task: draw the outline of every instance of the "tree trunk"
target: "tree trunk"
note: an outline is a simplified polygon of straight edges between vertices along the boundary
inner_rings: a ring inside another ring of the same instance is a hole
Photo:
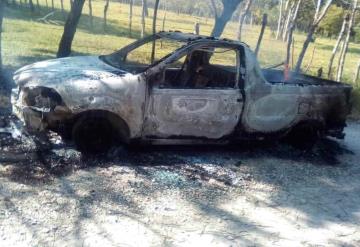
[[[343,70],[345,62],[349,44],[352,28],[354,24],[357,7],[358,0],[353,0],[353,4],[349,22],[347,30],[346,37],[344,41],[344,47],[343,51],[340,55],[340,66],[339,66],[336,80],[339,81],[341,81],[343,73]]]
[[[278,26],[277,34],[276,35],[276,39],[280,39],[283,35],[286,23],[287,18],[289,14],[290,8],[291,8],[290,3],[292,1],[288,0],[282,0],[282,6],[280,6],[281,8],[281,15],[279,15]]]
[[[316,45],[314,45],[313,51],[309,62],[306,68],[304,73],[306,74],[311,67],[315,53],[316,49]]]
[[[133,8],[133,0],[130,0],[129,3],[129,35],[131,38],[132,34],[132,24]]]
[[[64,27],[64,31],[60,42],[58,51],[57,56],[58,58],[62,57],[66,57],[70,55],[71,51],[71,47],[72,43],[77,27],[82,11],[85,0],[74,0],[72,4],[71,9]]]
[[[279,39],[280,35],[280,31],[283,17],[283,0],[280,0],[279,5],[279,12],[278,23],[277,28],[276,39]]]
[[[292,2],[291,6],[290,7],[287,12],[286,19],[284,21],[282,28],[282,39],[284,40],[285,35],[287,35],[286,32],[287,29],[291,23],[291,18],[293,10],[295,7],[295,2]]]
[[[162,21],[162,31],[165,31],[165,27],[166,17],[167,12],[166,14],[166,8],[164,14]],[[163,47],[163,43],[161,39],[160,47],[162,50]]]
[[[358,88],[358,84],[357,81],[359,77],[360,71],[360,59],[357,65],[356,72],[355,73],[353,82],[355,86],[356,85]]]
[[[52,2],[52,11],[56,10],[55,9],[54,2],[54,0],[52,0],[51,4]]]
[[[232,17],[233,14],[236,10],[238,6],[242,0],[222,0],[223,8],[221,15],[215,17],[215,24],[211,34],[211,36],[216,37],[220,37],[222,34],[227,23]]]
[[[245,18],[248,14],[252,3],[252,0],[247,0],[246,7],[245,5],[244,10],[239,17],[239,25],[237,35],[237,40],[241,41],[242,34],[242,30],[245,19]]]
[[[283,41],[286,42],[289,35],[288,36],[291,27],[294,25],[295,25],[299,10],[302,0],[298,0],[295,7],[291,8],[290,14],[290,18],[289,21],[285,27],[285,32],[283,34]]]
[[[142,7],[141,22],[141,38],[143,38],[145,34],[145,1],[147,0],[142,0]]]
[[[286,63],[289,67],[290,62],[291,48],[293,33],[293,31],[295,27],[293,24],[290,29],[289,34],[287,45],[287,49],[286,56],[285,65]]]
[[[63,0],[60,0],[61,6],[61,10],[63,17],[64,21],[66,18],[66,17],[65,13]]]
[[[301,69],[302,63],[306,53],[306,51],[310,43],[313,39],[313,35],[316,29],[321,21],[324,17],[328,10],[333,0],[329,0],[325,3],[322,2],[322,0],[317,0],[316,10],[314,16],[313,21],[309,28],[307,36],[305,40],[301,51],[295,68],[295,73],[299,73]],[[323,6],[322,8],[320,7]]]
[[[301,52],[300,52],[298,60],[295,68],[295,72],[297,73],[301,72],[300,71],[303,60],[305,56],[305,54],[309,45],[313,39],[313,34],[315,30],[315,27],[311,26],[308,31],[308,33],[304,42]]]
[[[165,12],[163,17],[162,24],[162,31],[165,31],[165,27],[166,17],[166,12]]]
[[[290,64],[289,66],[290,62],[291,50],[291,45],[293,41],[293,35],[294,25],[292,25],[290,29],[289,34],[287,46],[286,57],[285,62],[284,79],[286,81],[288,81],[290,77],[289,78]]]
[[[260,49],[261,44],[263,37],[264,32],[267,24],[267,14],[264,14],[263,17],[262,21],[262,25],[260,33],[257,44],[255,51],[255,55],[257,56]]]
[[[107,14],[109,6],[109,0],[106,0],[105,7],[104,5],[103,19],[104,23],[103,21],[103,28],[105,32],[107,29]]]
[[[199,35],[200,33],[200,23],[198,22],[197,21],[194,25],[194,34]]]
[[[50,7],[49,6],[48,4],[48,0],[46,0],[46,8]]]
[[[34,13],[35,10],[34,5],[32,0],[29,0],[29,6],[32,13]]]
[[[3,1],[0,1],[0,77],[4,76],[3,75],[3,71],[2,56],[2,31],[3,31],[2,27],[4,11],[5,5]]]
[[[91,29],[93,29],[93,17],[92,4],[92,0],[89,0],[88,3],[89,12],[90,24]]]
[[[145,17],[148,17],[149,16],[148,7],[147,0],[143,0],[144,7],[144,11]]]
[[[40,8],[41,10],[39,0],[36,0],[37,8],[40,13]]]
[[[328,78],[331,79],[332,79],[332,70],[334,59],[338,50],[342,39],[343,39],[348,22],[350,18],[349,14],[346,14],[340,31],[336,42],[334,48],[333,48],[329,63],[328,70]]]
[[[156,27],[157,15],[159,4],[159,0],[156,0],[155,2],[153,18],[152,31],[153,35],[157,34],[156,33]],[[155,50],[156,40],[154,40],[152,44],[151,62],[152,63],[154,62],[155,56]]]
[[[341,58],[341,56],[344,52],[345,48],[345,40],[343,40],[341,41],[340,56]],[[337,62],[336,71],[336,75],[334,80],[335,80],[337,79],[337,75],[339,71],[341,60],[340,58],[339,58]]]
[[[218,14],[215,2],[214,0],[210,0],[211,6],[210,5],[212,12],[213,10],[213,15],[215,19],[218,18]]]

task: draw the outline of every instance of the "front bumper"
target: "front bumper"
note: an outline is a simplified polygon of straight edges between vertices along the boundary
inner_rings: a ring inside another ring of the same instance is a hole
[[[13,114],[17,116],[25,125],[28,131],[33,132],[42,132],[48,129],[59,129],[59,126],[61,126],[68,120],[72,117],[71,111],[65,106],[58,105],[52,110],[49,108],[41,108],[25,105],[23,98],[23,91],[16,88],[12,90],[11,103],[12,101],[12,110]]]
[[[20,88],[16,88],[12,90],[11,100],[12,106],[12,110],[13,114],[17,116],[20,120],[22,120],[28,130],[33,131],[40,132],[45,130],[48,124],[44,121],[44,117],[45,113],[43,112],[36,111],[32,109],[30,107],[23,104],[22,96],[22,92],[18,89]]]

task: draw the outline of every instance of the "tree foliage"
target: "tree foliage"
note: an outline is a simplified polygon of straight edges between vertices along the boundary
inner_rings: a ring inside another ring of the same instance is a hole
[[[319,34],[325,35],[329,37],[333,37],[337,35],[341,29],[342,23],[344,16],[344,12],[345,12],[343,8],[335,5],[332,5],[329,10],[327,14],[320,24],[318,29],[317,32]]]

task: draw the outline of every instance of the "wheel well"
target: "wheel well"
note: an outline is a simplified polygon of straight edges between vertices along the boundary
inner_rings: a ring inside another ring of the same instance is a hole
[[[301,128],[308,127],[313,128],[318,130],[322,130],[324,128],[324,124],[319,120],[303,120],[305,121],[301,121],[294,125],[289,131],[290,132],[295,131]]]
[[[313,134],[317,136],[321,135],[322,132],[324,128],[324,126],[322,122],[318,120],[306,120],[304,121],[300,121],[287,131],[286,136],[287,137],[293,138],[295,137],[301,139],[305,139],[310,136],[305,136],[308,134],[312,135]]]
[[[129,143],[130,137],[130,130],[128,124],[120,117],[114,113],[104,110],[90,110],[88,111],[82,112],[76,115],[73,119],[73,124],[77,121],[82,118],[93,117],[98,117],[107,119],[114,129],[115,129],[119,136],[118,136],[120,141],[125,143]]]

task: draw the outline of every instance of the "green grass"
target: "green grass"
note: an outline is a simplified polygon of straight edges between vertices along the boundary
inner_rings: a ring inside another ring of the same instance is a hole
[[[45,8],[45,0],[39,0],[42,7],[42,12],[32,15],[29,9],[19,8],[6,8],[4,24],[3,45],[4,64],[15,69],[27,64],[37,61],[55,57],[60,38],[62,34],[64,21],[60,9],[60,1],[55,1],[57,10],[56,14],[48,20],[57,20],[60,25],[37,22],[38,18],[52,11]],[[134,5],[133,28],[133,34],[130,38],[128,31],[128,19],[129,5],[111,2],[108,14],[108,27],[106,33],[103,28],[103,13],[104,1],[93,1],[94,28],[90,29],[87,1],[84,6],[83,12],[73,44],[73,55],[100,54],[108,54],[139,38],[140,34],[141,7]],[[200,30],[201,34],[209,35],[215,22],[210,18],[201,18],[167,11],[166,17],[165,30],[177,30],[185,32],[192,32],[194,28],[194,23],[198,21],[201,25]],[[322,66],[325,74],[327,74],[328,63],[335,40],[318,37],[315,42],[310,45],[303,64],[304,69],[309,64],[314,47],[316,47],[314,58],[307,73],[314,74]],[[260,64],[265,66],[277,64],[285,59],[286,43],[274,39],[274,33],[267,27],[259,55]],[[344,70],[344,82],[351,83],[360,55],[360,44],[351,43]],[[258,38],[260,27],[256,26],[251,27],[246,25],[243,32],[244,41],[254,49]],[[295,63],[305,37],[304,33],[295,33],[294,63]],[[237,23],[230,22],[226,27],[223,37],[235,39],[236,35]],[[151,33],[152,15],[150,10],[150,15],[146,20],[146,32]],[[158,30],[162,30],[162,19],[164,15],[164,11],[160,9],[158,17]],[[69,10],[69,1],[64,1],[66,10]],[[355,95],[360,99],[360,92],[357,88]],[[360,110],[360,100],[355,105]]]

